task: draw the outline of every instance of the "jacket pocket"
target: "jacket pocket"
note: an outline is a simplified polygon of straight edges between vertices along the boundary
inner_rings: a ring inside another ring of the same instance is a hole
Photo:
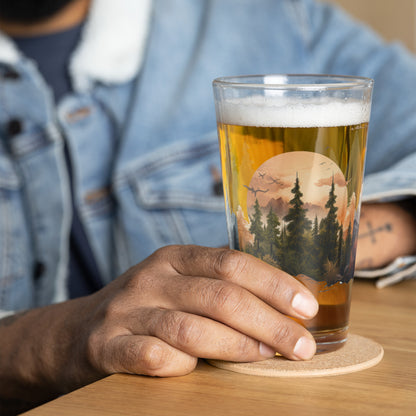
[[[140,260],[161,246],[169,244],[195,244],[209,246],[221,246],[227,244],[227,236],[223,197],[220,193],[220,160],[216,132],[195,140],[188,140],[171,144],[141,158],[121,176],[117,185],[124,228],[129,246],[133,252],[133,261]]]

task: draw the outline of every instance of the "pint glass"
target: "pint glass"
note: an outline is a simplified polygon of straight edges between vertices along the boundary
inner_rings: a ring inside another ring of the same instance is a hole
[[[221,157],[224,192],[230,247],[253,255],[293,276],[312,291],[319,303],[319,311],[315,318],[308,320],[297,320],[315,336],[318,352],[331,351],[340,348],[347,339],[351,293],[353,279],[368,125],[373,81],[367,78],[325,75],[261,75],[217,78],[213,83]]]

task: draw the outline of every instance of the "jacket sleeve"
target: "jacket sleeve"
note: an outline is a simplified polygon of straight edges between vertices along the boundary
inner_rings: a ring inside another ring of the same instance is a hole
[[[366,161],[366,174],[363,186],[362,202],[385,202],[411,198],[416,202],[416,57],[399,44],[388,44],[365,25],[354,20],[339,8],[309,0],[293,0],[296,5],[302,12],[304,24],[303,37],[306,58],[316,72],[365,76],[375,80]],[[416,255],[397,259],[385,268],[368,272],[371,276],[366,275],[367,271],[357,271],[356,276],[378,278],[376,286],[383,287],[409,277],[416,275]]]
[[[338,8],[308,0],[298,0],[298,4],[302,3],[305,29],[303,33],[306,53],[311,67],[318,72],[366,76],[375,79],[372,109],[369,132],[365,179],[363,193],[363,201],[379,201],[399,199],[416,196],[416,57],[399,44],[387,44],[367,27],[351,18]]]

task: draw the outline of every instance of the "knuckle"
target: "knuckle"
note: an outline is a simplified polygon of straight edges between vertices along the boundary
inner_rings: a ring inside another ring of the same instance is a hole
[[[123,289],[128,293],[132,295],[141,297],[147,294],[154,288],[155,284],[155,274],[152,268],[145,267],[135,270],[130,274],[125,282]]]
[[[155,257],[158,261],[160,259],[165,259],[170,256],[173,250],[177,250],[178,246],[174,245],[167,245],[169,246],[164,246],[160,248],[159,248],[153,253],[151,257]]]
[[[152,254],[150,258],[158,263],[162,263],[161,262],[170,264],[173,257],[181,257],[186,251],[182,245],[168,245],[162,247],[158,249]]]
[[[290,291],[288,286],[279,274],[280,273],[273,273],[273,274],[269,280],[266,289],[266,291],[268,295],[271,299],[282,299],[282,297],[286,292]]]
[[[291,330],[289,325],[285,324],[283,324],[279,326],[279,327],[275,332],[272,338],[273,343],[271,344],[274,345],[278,346],[286,345],[290,344],[292,339],[293,339],[293,334]]]
[[[159,264],[165,264],[169,269],[181,274],[181,270],[185,269],[190,260],[195,257],[195,246],[189,245],[168,245],[170,246],[165,246],[155,251],[151,257]]]
[[[188,316],[183,316],[179,319],[179,323],[177,327],[177,332],[176,336],[178,345],[181,348],[196,345],[199,343],[203,334],[201,328],[195,321],[195,320]]]
[[[104,322],[120,321],[120,317],[123,313],[123,307],[122,302],[118,301],[117,297],[110,299],[106,302],[106,303],[102,305],[101,310],[103,323]]]
[[[134,363],[139,366],[142,371],[149,375],[154,375],[163,368],[168,365],[169,362],[168,355],[165,350],[160,344],[150,341],[145,341],[138,347],[134,345],[131,348],[131,350],[128,354],[130,355],[129,359]]]
[[[215,260],[213,265],[215,273],[221,276],[226,280],[233,280],[233,278],[243,271],[246,266],[247,262],[247,257],[242,253],[238,251],[234,250],[222,249],[218,254]]]
[[[214,308],[229,316],[237,313],[245,307],[244,295],[244,291],[237,286],[218,281],[211,283],[216,286],[213,291],[211,301],[209,306]]]
[[[173,311],[168,311],[161,317],[161,330],[168,339],[181,349],[197,344],[200,340],[202,336],[202,330],[192,316],[186,314]]]

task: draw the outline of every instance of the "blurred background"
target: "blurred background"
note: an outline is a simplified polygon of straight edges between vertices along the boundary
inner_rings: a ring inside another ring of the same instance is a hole
[[[401,41],[411,52],[416,52],[416,0],[325,0],[329,3],[333,3],[339,5],[352,15],[360,20],[365,22],[384,37],[387,41]]]

